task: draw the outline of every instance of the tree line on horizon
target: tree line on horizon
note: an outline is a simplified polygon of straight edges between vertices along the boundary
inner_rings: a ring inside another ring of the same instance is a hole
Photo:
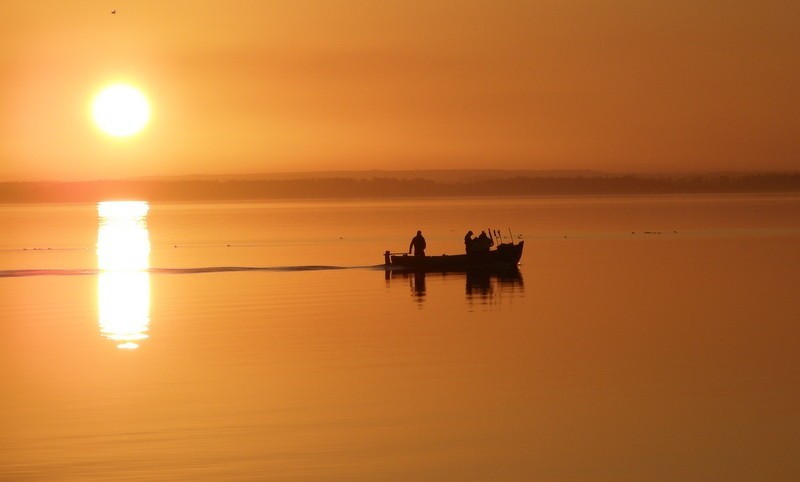
[[[159,181],[121,180],[71,182],[0,182],[0,203],[79,203],[118,199],[142,199],[154,202],[229,201],[288,199],[418,198],[427,197],[573,195],[605,195],[711,193],[763,193],[800,192],[800,173],[767,173],[735,176],[721,175],[716,176],[650,177],[631,175],[615,176],[567,177],[516,177],[501,179],[449,182],[420,179],[377,178],[367,179],[334,178],[281,180],[228,180],[224,181],[204,180]]]

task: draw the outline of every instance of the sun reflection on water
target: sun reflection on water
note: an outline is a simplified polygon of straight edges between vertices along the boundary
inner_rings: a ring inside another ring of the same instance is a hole
[[[148,203],[141,201],[126,201],[122,202],[98,202],[98,216],[99,222],[97,246],[98,266],[98,306],[100,330],[105,337],[116,342],[119,349],[134,349],[139,347],[137,342],[146,338],[149,325],[150,299],[149,261],[150,245],[146,219],[149,208]]]

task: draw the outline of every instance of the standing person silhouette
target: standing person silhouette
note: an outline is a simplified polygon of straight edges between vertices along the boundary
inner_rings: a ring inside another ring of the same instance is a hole
[[[417,231],[416,235],[411,241],[409,247],[409,254],[411,253],[413,248],[415,256],[424,257],[425,255],[426,241],[421,232],[422,231]]]
[[[475,240],[473,237],[473,233],[470,229],[464,237],[465,251],[468,255],[471,251]]]

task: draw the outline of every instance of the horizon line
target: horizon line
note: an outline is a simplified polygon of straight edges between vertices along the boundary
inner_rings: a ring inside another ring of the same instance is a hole
[[[310,180],[317,176],[328,178],[356,178],[371,173],[410,175],[430,174],[445,175],[449,174],[498,175],[506,174],[518,176],[522,174],[532,175],[536,177],[591,177],[604,176],[625,177],[629,176],[642,177],[662,177],[712,176],[791,175],[800,174],[800,169],[757,169],[695,170],[665,171],[621,171],[586,169],[513,169],[491,168],[482,169],[468,168],[431,168],[429,169],[363,169],[275,171],[245,172],[235,173],[145,175],[116,177],[79,178],[66,180],[48,179],[0,179],[0,184],[19,183],[50,183],[127,182],[220,180],[253,181],[282,180]],[[269,177],[279,177],[282,179],[269,179]]]

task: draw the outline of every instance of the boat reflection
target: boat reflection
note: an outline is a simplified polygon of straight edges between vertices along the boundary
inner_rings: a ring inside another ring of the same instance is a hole
[[[523,291],[523,282],[521,274],[517,268],[512,270],[506,270],[490,272],[484,271],[475,271],[466,273],[466,294],[467,298],[476,298],[488,299],[492,298],[497,289],[510,290],[513,294],[516,290]]]
[[[451,279],[465,279],[465,295],[468,300],[475,299],[489,301],[501,292],[504,294],[508,293],[512,295],[523,292],[524,287],[521,272],[516,268],[498,270],[479,270],[463,272],[437,272],[385,270],[385,279],[389,282],[396,279],[408,281],[412,297],[419,302],[423,302],[427,294],[426,277],[431,277]]]
[[[412,294],[419,302],[423,302],[426,294],[426,275],[424,271],[414,272],[413,280],[411,284]]]
[[[146,219],[149,208],[147,202],[135,201],[98,203],[98,233],[97,246],[98,268],[98,311],[100,330],[103,336],[117,343],[119,349],[135,349],[139,347],[138,342],[146,338],[150,320],[150,286],[149,263],[150,245]]]

